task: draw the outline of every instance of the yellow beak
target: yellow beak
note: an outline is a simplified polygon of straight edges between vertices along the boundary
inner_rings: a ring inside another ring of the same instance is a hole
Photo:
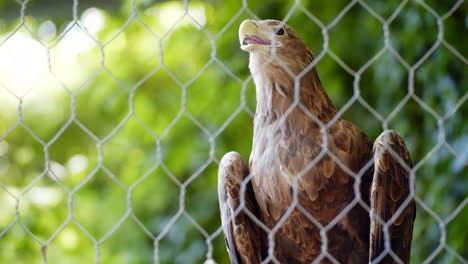
[[[270,46],[271,44],[270,36],[267,31],[267,29],[263,28],[261,22],[254,20],[246,20],[241,23],[239,30],[239,40],[241,45],[241,49],[250,52],[255,50],[263,46]]]

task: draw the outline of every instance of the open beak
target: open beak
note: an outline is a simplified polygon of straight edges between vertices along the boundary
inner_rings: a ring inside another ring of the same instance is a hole
[[[241,23],[239,30],[239,38],[242,50],[250,52],[262,46],[268,46],[272,44],[272,42],[269,38],[269,36],[262,27],[262,25],[258,21],[252,20],[246,20]]]

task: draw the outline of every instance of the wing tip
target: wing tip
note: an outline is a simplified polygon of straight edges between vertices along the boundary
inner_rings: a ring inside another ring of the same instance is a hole
[[[408,149],[402,136],[395,131],[391,130],[386,130],[380,134],[375,141],[373,149],[374,153],[374,159],[378,162],[384,153],[389,153],[393,158],[399,160],[400,164],[408,171],[411,169],[412,165],[410,155]]]
[[[238,160],[243,160],[241,156],[238,152],[233,151],[229,151],[231,152],[226,153],[222,158],[220,162],[220,167],[221,165],[225,165],[229,166],[233,161]]]
[[[236,152],[232,151],[225,154],[221,160],[219,165],[218,176],[219,180],[223,180],[221,178],[229,177],[230,178],[237,178],[237,181],[241,181],[249,174],[249,169],[243,159],[241,155]]]
[[[387,143],[391,143],[389,144],[396,142],[404,142],[402,137],[395,131],[393,130],[384,130],[377,138],[375,141],[375,144],[378,144],[377,143],[385,145]]]

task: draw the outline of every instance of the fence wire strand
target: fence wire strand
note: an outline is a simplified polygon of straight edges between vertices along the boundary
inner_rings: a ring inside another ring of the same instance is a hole
[[[0,41],[0,47],[22,28],[26,29],[32,37],[47,49],[48,71],[70,96],[69,118],[49,141],[44,141],[24,122],[23,111],[23,99],[36,85],[31,86],[21,97],[17,95],[1,82],[0,86],[18,100],[18,120],[0,136],[0,141],[5,139],[16,127],[21,127],[42,146],[44,158],[44,170],[27,186],[16,195],[0,182],[0,188],[15,201],[15,218],[0,231],[0,240],[17,224],[41,247],[42,263],[47,263],[47,248],[62,231],[70,224],[74,224],[92,243],[96,253],[94,263],[101,263],[100,246],[113,234],[118,230],[127,219],[131,219],[154,242],[153,263],[161,263],[159,244],[179,219],[184,218],[203,235],[207,246],[206,259],[205,263],[216,263],[213,257],[214,240],[222,234],[222,227],[217,228],[213,233],[207,232],[185,208],[185,197],[188,185],[199,176],[209,166],[220,162],[215,155],[217,137],[244,111],[253,116],[246,102],[246,91],[248,84],[252,82],[251,75],[244,80],[231,71],[218,56],[216,41],[231,28],[243,13],[247,14],[254,19],[258,19],[257,15],[250,9],[247,1],[242,1],[242,6],[215,36],[195,19],[188,7],[188,0],[183,1],[184,12],[164,35],[159,35],[139,17],[136,1],[132,1],[130,16],[116,33],[104,42],[99,40],[80,22],[78,14],[79,0],[73,0],[73,20],[52,44],[46,44],[26,25],[25,14],[30,1],[26,0],[20,2],[20,23]],[[337,121],[353,104],[360,104],[366,109],[387,129],[388,124],[403,108],[412,99],[437,121],[439,134],[437,144],[411,169],[407,168],[412,176],[412,184],[419,168],[424,164],[441,148],[446,147],[452,155],[462,160],[461,154],[447,141],[444,130],[444,124],[451,117],[466,103],[468,96],[466,91],[449,112],[441,116],[418,96],[414,91],[415,73],[437,49],[444,47],[466,66],[468,62],[467,58],[446,40],[444,34],[444,21],[453,15],[463,4],[465,0],[459,0],[442,16],[423,0],[416,0],[437,22],[437,40],[427,52],[412,65],[401,56],[392,44],[389,26],[408,4],[408,0],[402,1],[387,19],[383,18],[364,0],[354,0],[349,2],[333,20],[326,24],[303,6],[300,1],[296,0],[282,21],[287,24],[294,12],[302,12],[316,25],[320,28],[323,38],[323,46],[321,51],[315,58],[309,69],[313,67],[328,55],[354,78],[354,93],[329,123],[323,124],[300,102],[297,96],[284,118],[295,108],[299,108],[313,120],[320,124],[324,144],[322,153],[303,169],[295,179],[301,176],[326,156],[334,160],[343,170],[356,179],[354,187],[355,197],[328,225],[322,226],[298,201],[296,188],[292,204],[271,230],[244,207],[245,187],[251,176],[242,183],[241,194],[241,206],[234,211],[234,216],[242,211],[250,216],[264,230],[268,232],[269,246],[268,256],[263,263],[272,262],[279,263],[274,254],[275,234],[295,208],[301,212],[321,230],[320,234],[323,242],[321,254],[314,263],[318,263],[325,259],[334,263],[339,263],[327,250],[327,233],[356,203],[371,211],[360,196],[359,187],[361,173],[374,164],[372,159],[356,174],[327,149],[327,129]],[[187,110],[187,88],[195,81],[212,65],[216,66],[234,81],[242,85],[240,104],[230,116],[213,132]],[[151,168],[130,186],[124,185],[104,163],[103,145],[116,135],[130,119],[134,119],[154,138],[155,157],[156,161]],[[343,17],[355,6],[360,6],[381,23],[384,37],[384,46],[378,51],[359,69],[354,70],[341,59],[329,46],[329,32],[342,21]],[[126,210],[122,217],[101,237],[94,237],[74,216],[74,196],[81,188],[95,177],[98,172],[102,172],[126,193]],[[105,64],[105,48],[123,33],[131,23],[139,23],[159,44],[159,64],[133,86],[129,86],[119,79]],[[114,80],[128,95],[128,112],[109,134],[101,138],[93,132],[77,117],[76,110],[77,95],[103,72]],[[24,196],[48,174],[52,174],[57,184],[67,195],[68,217],[46,241],[40,240],[20,217],[19,207]],[[162,169],[180,190],[178,210],[157,236],[148,229],[133,211],[132,198],[134,189],[158,168]],[[60,79],[51,65],[51,49],[66,37],[67,33],[75,28],[82,31],[95,42],[100,54],[100,66],[76,91],[71,91]],[[76,125],[95,142],[98,155],[97,165],[84,179],[71,189],[62,183],[51,167],[50,148],[72,124]],[[161,141],[184,116],[207,135],[210,148],[209,156],[199,168],[182,183],[162,160]],[[360,83],[362,74],[386,53],[390,53],[409,73],[407,93],[387,117],[383,116],[361,96]],[[141,85],[159,71],[164,71],[179,87],[182,91],[180,110],[162,133],[158,136],[135,112],[134,99],[135,93]],[[195,23],[210,41],[211,54],[207,63],[185,83],[165,64],[163,43],[185,18]],[[464,199],[448,217],[442,218],[421,198],[412,193],[405,203],[414,198],[418,205],[437,221],[441,234],[439,245],[423,263],[431,263],[444,248],[461,263],[468,263],[464,258],[447,244],[446,226],[468,205],[468,198]],[[387,239],[386,248],[380,257],[390,254],[398,263],[402,263],[393,252]],[[385,237],[389,238],[388,227],[395,220],[395,216],[387,222],[383,222]],[[297,95],[298,91],[301,75],[294,77]],[[404,209],[401,205],[396,215]],[[287,71],[287,66],[283,64],[283,68]]]

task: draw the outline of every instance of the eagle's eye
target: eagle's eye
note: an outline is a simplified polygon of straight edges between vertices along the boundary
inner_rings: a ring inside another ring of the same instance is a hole
[[[280,28],[276,30],[276,35],[280,35],[278,36],[284,35],[285,32],[283,28]]]

